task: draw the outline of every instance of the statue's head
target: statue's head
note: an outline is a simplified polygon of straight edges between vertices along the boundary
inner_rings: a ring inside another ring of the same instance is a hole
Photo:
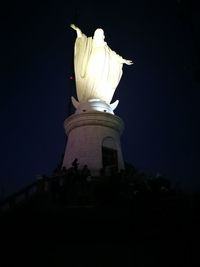
[[[103,29],[99,28],[95,30],[93,38],[94,39],[98,41],[104,41],[105,37]]]

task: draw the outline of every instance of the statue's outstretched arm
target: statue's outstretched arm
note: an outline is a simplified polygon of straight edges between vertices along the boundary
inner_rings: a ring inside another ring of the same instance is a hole
[[[77,35],[77,37],[82,37],[82,33],[80,29],[76,26],[73,24],[71,24],[70,27],[76,31]]]
[[[127,60],[125,59],[114,51],[110,49],[108,45],[106,44],[107,49],[108,47],[109,52],[114,53],[117,57],[119,62],[123,64],[131,65],[135,63],[131,60]]]

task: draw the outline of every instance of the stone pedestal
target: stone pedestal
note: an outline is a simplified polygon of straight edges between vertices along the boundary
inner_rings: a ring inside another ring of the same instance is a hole
[[[93,111],[70,115],[65,121],[64,124],[65,131],[68,136],[68,139],[63,162],[63,166],[67,168],[71,167],[71,165],[75,158],[79,159],[78,160],[80,170],[86,164],[91,171],[92,175],[99,175],[102,168],[107,169],[112,168],[112,167],[119,171],[124,168],[123,156],[122,155],[120,140],[120,136],[123,130],[124,126],[123,121],[117,116],[113,114],[105,112]]]

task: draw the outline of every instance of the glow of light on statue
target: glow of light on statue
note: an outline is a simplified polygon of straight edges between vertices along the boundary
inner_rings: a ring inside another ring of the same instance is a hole
[[[124,59],[116,53],[112,51],[104,40],[105,39],[104,32],[102,29],[95,30],[93,38],[89,37],[82,33],[80,29],[73,24],[71,26],[77,33],[77,37],[75,42],[74,53],[74,61],[75,75],[77,95],[79,102],[86,102],[91,99],[98,99],[108,104],[109,105],[113,97],[115,91],[120,81],[122,74],[122,70],[123,64],[130,65],[134,63],[130,60]]]

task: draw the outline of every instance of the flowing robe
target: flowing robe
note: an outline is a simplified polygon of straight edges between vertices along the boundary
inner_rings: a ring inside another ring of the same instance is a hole
[[[84,102],[90,99],[99,99],[104,101],[109,104],[111,101],[117,86],[118,85],[122,75],[122,57],[120,56],[110,49],[106,42],[102,41],[101,44],[96,44],[92,37],[88,37],[82,33],[82,36],[76,38],[74,52],[74,67],[75,71],[76,85],[77,95],[79,102]]]

